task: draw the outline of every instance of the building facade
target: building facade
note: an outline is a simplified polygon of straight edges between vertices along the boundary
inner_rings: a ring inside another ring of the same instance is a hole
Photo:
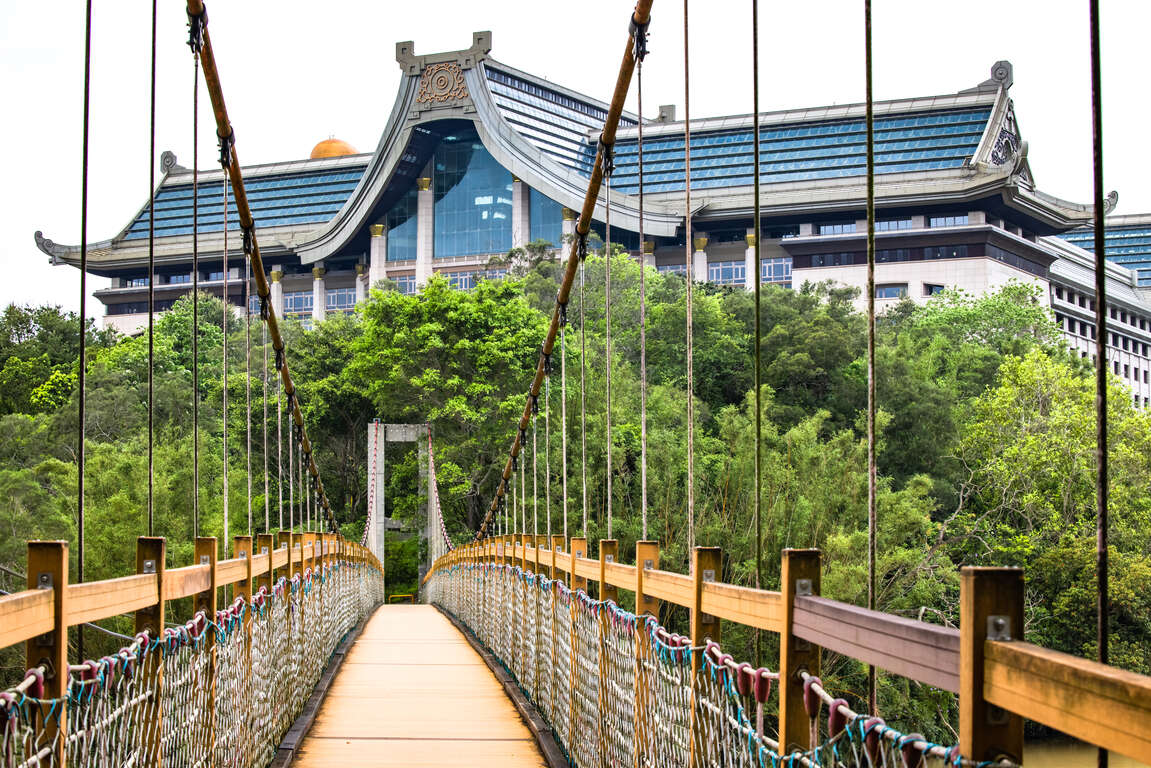
[[[605,103],[500,63],[490,56],[491,34],[483,31],[462,51],[417,55],[412,42],[397,43],[395,57],[404,75],[390,116],[375,151],[361,154],[337,139],[319,143],[308,158],[243,169],[277,313],[312,323],[334,312],[349,312],[371,287],[385,280],[410,293],[438,272],[461,290],[504,273],[491,260],[539,239],[558,247],[573,232],[607,110]],[[1058,199],[1037,189],[1009,93],[1014,76],[1010,62],[996,62],[989,79],[957,93],[875,103],[877,298],[881,309],[907,296],[919,302],[950,286],[980,294],[1015,279],[1040,285],[1073,348],[1094,355],[1091,206]],[[762,226],[753,229],[753,118],[744,114],[691,121],[694,280],[750,287],[756,278],[787,287],[828,280],[862,288],[866,285],[865,132],[863,104],[766,112],[759,118]],[[220,170],[200,172],[194,201],[192,173],[167,152],[154,203],[146,203],[119,234],[89,248],[89,269],[113,280],[98,296],[106,308],[105,324],[130,333],[147,323],[148,227],[154,228],[157,308],[162,311],[191,288],[194,215],[201,287],[223,297],[243,307],[244,267],[238,221]],[[624,113],[618,131],[610,196],[601,195],[592,226],[602,237],[609,204],[612,239],[660,271],[685,273],[684,125],[666,105],[643,123],[644,245],[640,245],[638,115]],[[1143,297],[1151,287],[1151,215],[1109,218],[1106,243],[1115,323],[1109,359],[1141,405],[1151,399],[1151,306]],[[56,263],[79,264],[79,248],[55,244],[37,231],[36,244]]]

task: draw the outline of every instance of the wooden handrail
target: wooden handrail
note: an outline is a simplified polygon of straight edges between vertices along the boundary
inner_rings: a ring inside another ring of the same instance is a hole
[[[189,597],[209,589],[212,582],[212,569],[208,563],[165,569],[161,596],[156,573],[141,573],[97,581],[64,585],[64,594],[67,607],[64,626],[69,627],[140,611],[158,603]],[[28,590],[0,596],[0,649],[52,632],[56,622],[54,588]],[[315,556],[317,568],[321,557],[364,563],[381,570],[378,559],[359,545],[344,541],[345,550],[337,556],[335,547],[325,557],[321,546],[305,545],[301,550],[306,558]],[[249,578],[248,560],[241,557],[218,561],[216,565],[216,583],[218,587],[240,583]],[[284,568],[288,563],[288,549],[279,549],[252,557],[251,572],[252,578],[269,573],[269,568]]]
[[[1085,741],[1097,744],[1141,762],[1151,753],[1151,678],[1020,641],[989,641],[985,642],[984,698],[990,703]]]
[[[959,692],[960,634],[957,630],[880,612],[820,597],[804,596],[796,598],[793,632],[797,636],[827,649],[874,665],[892,673],[952,692]]]

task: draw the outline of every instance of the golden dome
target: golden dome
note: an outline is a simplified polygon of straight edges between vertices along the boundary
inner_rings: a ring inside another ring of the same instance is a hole
[[[342,140],[332,137],[317,143],[310,153],[310,159],[317,159],[335,157],[357,154],[358,152],[353,146]]]

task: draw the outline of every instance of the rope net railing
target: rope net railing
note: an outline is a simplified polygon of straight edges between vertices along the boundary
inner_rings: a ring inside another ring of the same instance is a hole
[[[585,558],[588,541],[510,534],[497,540],[466,545],[438,559],[424,581],[424,598],[457,617],[506,668],[552,730],[573,766],[715,767],[838,766],[845,768],[913,768],[924,765],[1009,768],[1022,765],[1024,717],[1139,760],[1151,744],[1151,679],[1023,642],[1024,577],[1018,568],[964,568],[961,580],[959,629],[935,625],[819,597],[821,557],[817,550],[785,550],[782,554],[780,592],[723,584],[720,549],[696,547],[690,576],[659,570],[657,542],[637,542],[636,566],[616,562],[617,541],[600,540],[600,560]],[[941,711],[930,721],[896,727],[867,705],[867,693],[836,695],[821,682],[821,663],[827,654],[840,654],[957,697],[959,728],[952,743],[935,743],[921,734],[952,732]],[[725,621],[779,634],[778,669],[740,662],[721,645]],[[688,609],[690,634],[678,635],[660,624],[661,604]],[[621,607],[616,590],[633,591],[640,615]],[[587,584],[599,584],[593,598]]]
[[[837,765],[846,767],[915,766],[933,761],[940,765],[977,765],[961,759],[957,746],[932,745],[917,734],[903,734],[876,718],[850,710],[845,700],[831,698],[816,677],[805,676],[804,703],[812,733],[821,734],[814,747],[781,753],[775,716],[765,716],[765,705],[778,701],[778,673],[736,661],[716,642],[693,645],[689,638],[669,632],[652,614],[637,616],[610,600],[597,600],[582,589],[572,590],[563,582],[515,565],[473,561],[439,569],[427,583],[427,598],[459,618],[499,659],[552,728],[559,743],[574,766],[715,766]],[[825,702],[830,713],[825,730],[817,722]]]
[[[49,660],[30,668],[21,683],[0,693],[0,768],[87,766],[103,768],[160,765],[170,768],[214,767],[253,768],[271,763],[280,741],[303,708],[330,657],[344,636],[383,600],[382,573],[372,560],[322,544],[305,547],[282,548],[261,554],[274,566],[281,562],[289,572],[264,579],[255,592],[236,581],[234,600],[224,609],[199,608],[186,623],[139,632],[114,654],[67,666],[66,679],[57,678]],[[27,639],[29,657],[35,656],[44,636]]]

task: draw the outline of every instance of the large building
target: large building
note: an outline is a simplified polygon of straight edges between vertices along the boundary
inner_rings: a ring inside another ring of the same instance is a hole
[[[352,308],[381,279],[409,293],[439,272],[460,288],[470,288],[478,274],[497,275],[490,258],[539,239],[558,245],[574,230],[608,105],[498,62],[490,56],[491,34],[483,32],[467,50],[418,55],[410,41],[397,44],[396,58],[404,74],[389,120],[374,151],[362,154],[335,138],[317,144],[308,158],[243,169],[278,314],[311,321]],[[980,293],[1015,279],[1040,285],[1073,347],[1093,355],[1092,206],[1058,199],[1037,189],[1009,94],[1014,76],[1009,62],[996,62],[988,79],[958,93],[876,102],[877,297],[881,306],[907,296],[920,301],[949,286]],[[753,118],[748,114],[691,121],[694,280],[750,286],[757,270],[764,281],[788,286],[827,280],[864,287],[866,250],[864,105],[858,104],[770,112],[760,115],[762,229],[753,231]],[[89,270],[112,279],[111,287],[98,293],[109,325],[129,333],[146,323],[149,225],[155,226],[156,298],[161,311],[190,288],[193,223],[192,173],[165,152],[160,187],[120,233],[89,248]],[[611,238],[661,271],[684,272],[684,125],[669,105],[644,124],[644,247],[639,243],[637,115],[624,113],[618,133],[610,200]],[[1109,359],[1142,406],[1151,398],[1151,309],[1141,292],[1151,288],[1151,221],[1151,215],[1110,218],[1107,239],[1114,330]],[[241,238],[234,206],[225,214],[222,172],[199,173],[198,234],[201,285],[223,295],[225,226],[229,236],[229,301],[243,306]],[[79,247],[57,245],[36,232],[36,243],[56,263],[79,264]],[[593,227],[602,234],[609,201],[602,195]],[[762,262],[756,266],[753,245],[759,236]]]

